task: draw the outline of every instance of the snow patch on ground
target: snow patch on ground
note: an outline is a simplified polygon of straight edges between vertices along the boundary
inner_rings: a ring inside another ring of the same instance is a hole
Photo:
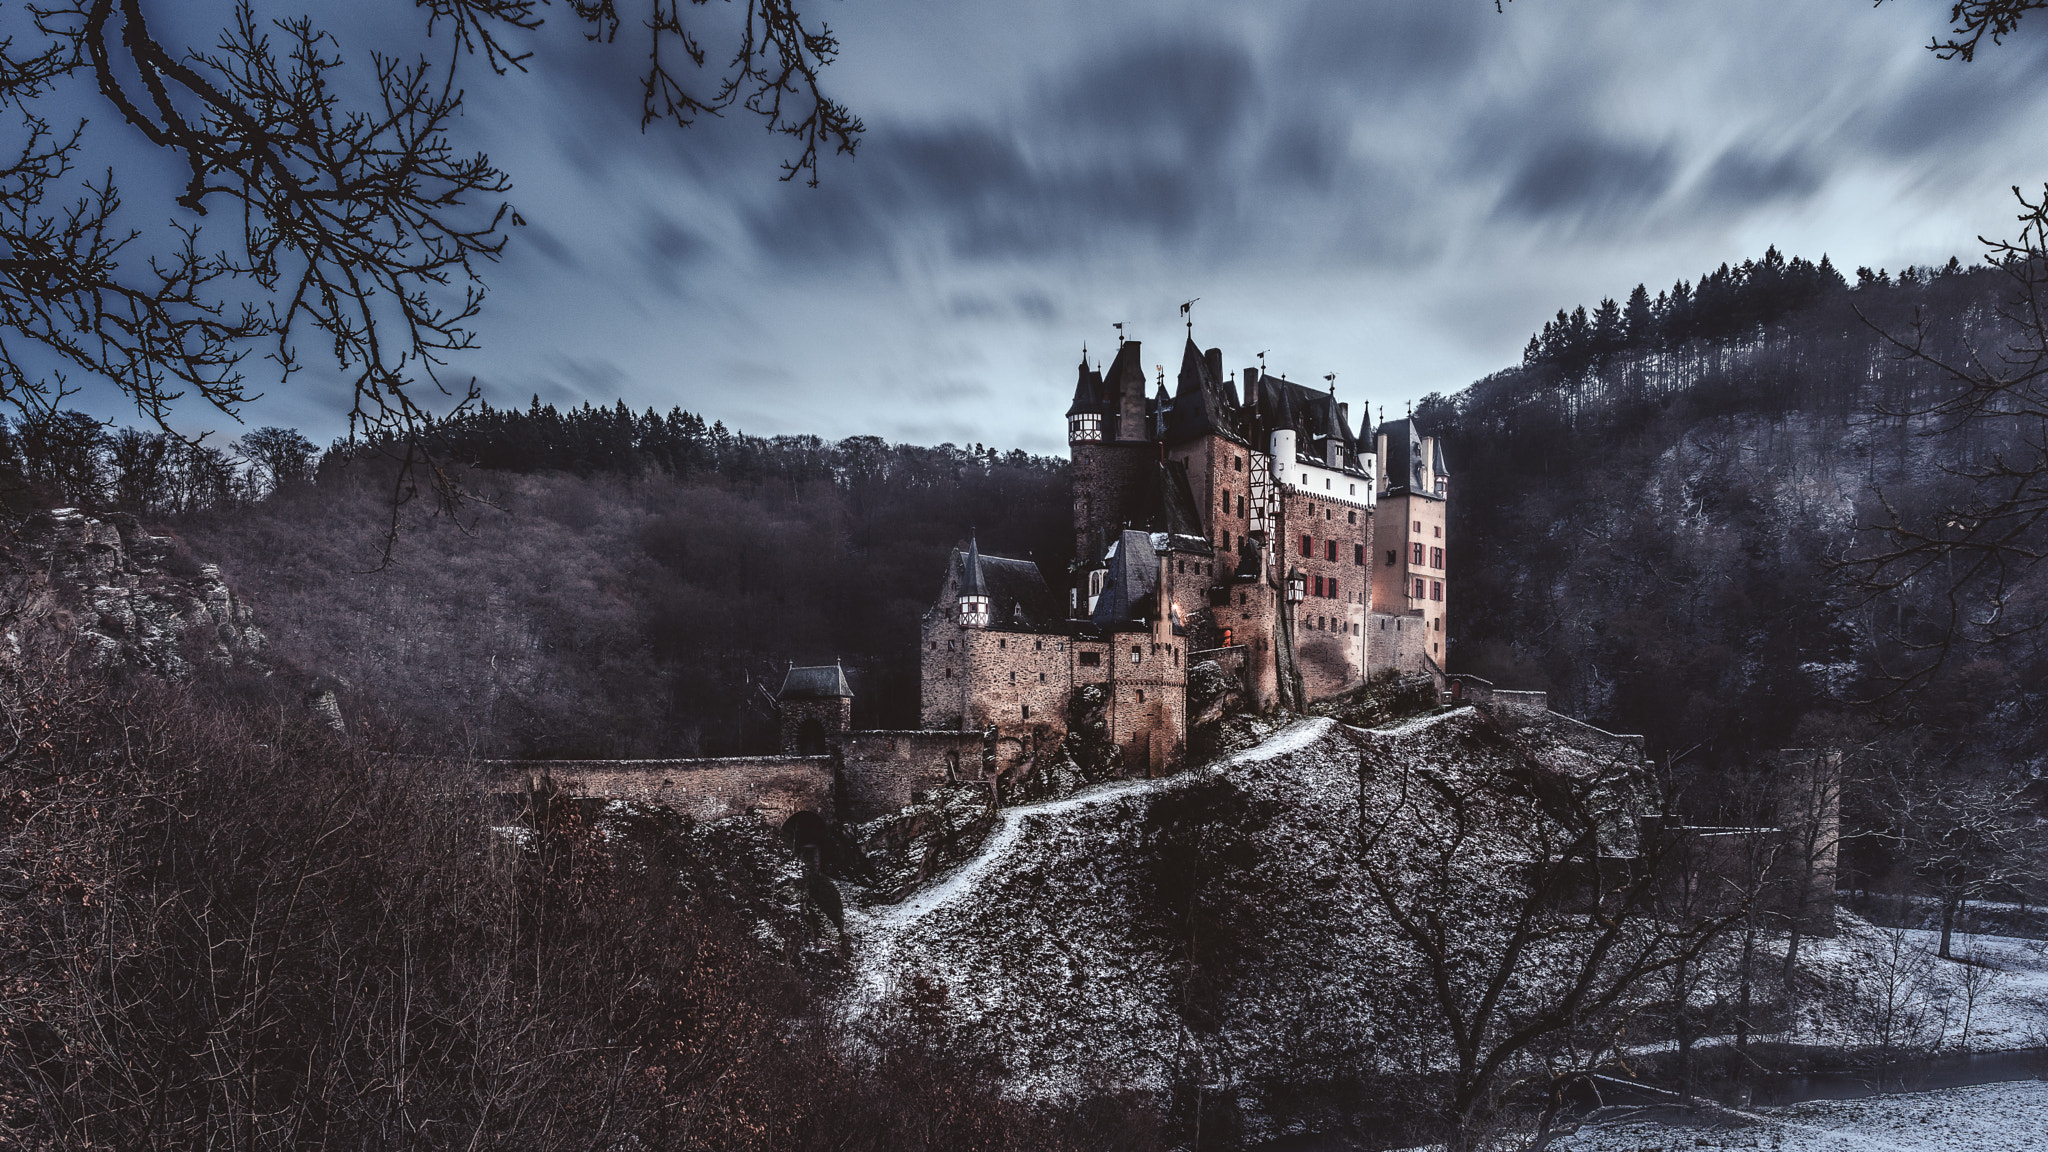
[[[1780,1152],[1945,1152],[1968,1149],[1977,1152],[2037,1152],[2048,1145],[2048,1082],[2021,1081],[1854,1100],[1811,1101],[1777,1108],[1760,1108],[1733,1114],[1731,1124],[1711,1127],[1680,1127],[1651,1122],[1612,1122],[1587,1127],[1552,1146],[1566,1152],[1678,1152],[1682,1149],[1774,1149]]]

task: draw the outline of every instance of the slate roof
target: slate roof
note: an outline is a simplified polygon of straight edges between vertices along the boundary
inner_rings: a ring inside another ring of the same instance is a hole
[[[1110,627],[1142,619],[1153,602],[1158,582],[1158,556],[1148,531],[1126,529],[1110,545],[1106,559],[1108,574],[1090,619],[1099,626]]]
[[[836,663],[830,666],[792,667],[788,670],[783,686],[776,697],[781,700],[850,697],[853,693],[845,678],[842,668]]]
[[[1388,460],[1383,463],[1390,493],[1410,492],[1434,496],[1433,489],[1425,483],[1422,454],[1422,438],[1419,428],[1411,418],[1384,422],[1378,432],[1386,437]],[[1435,447],[1433,462],[1438,473],[1448,476],[1439,442]]]
[[[1294,383],[1276,375],[1261,375],[1258,380],[1256,403],[1247,407],[1240,422],[1248,439],[1254,444],[1265,445],[1274,431],[1292,429],[1299,436],[1298,451],[1317,460],[1324,459],[1321,446],[1333,438],[1342,446],[1342,463],[1349,468],[1360,468],[1358,440],[1343,418],[1334,393]]]
[[[1080,367],[1075,394],[1066,415],[1098,414],[1104,412],[1104,378],[1102,372],[1089,369],[1084,352]]]
[[[1177,444],[1206,434],[1216,434],[1239,440],[1237,425],[1239,405],[1233,387],[1217,379],[1208,361],[1190,338],[1186,343],[1176,389],[1162,437],[1167,444]]]
[[[1065,603],[1054,595],[1034,562],[983,555],[970,543],[970,548],[978,558],[980,593],[990,597],[990,626],[999,629],[1010,628],[1039,629],[1056,627],[1065,621]],[[949,570],[955,586],[963,595],[968,586],[967,561],[970,553],[955,549],[949,557]]]

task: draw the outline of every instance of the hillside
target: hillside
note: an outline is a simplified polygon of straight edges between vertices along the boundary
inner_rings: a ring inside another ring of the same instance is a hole
[[[1657,754],[1695,750],[1695,766],[1731,765],[1760,749],[1808,742],[1856,701],[1880,701],[1860,716],[1966,734],[1971,744],[2040,765],[2039,732],[2011,721],[2037,707],[2045,656],[2035,635],[2000,638],[1970,621],[2005,617],[2014,625],[2042,601],[2040,571],[2001,569],[1996,589],[1958,559],[1931,566],[1900,588],[1873,589],[1870,567],[1846,563],[1886,545],[1887,505],[1913,530],[1936,533],[1979,493],[1972,471],[2034,458],[2026,422],[1962,419],[1946,409],[1964,389],[1955,377],[1905,352],[1895,338],[1959,363],[1977,348],[1989,355],[2019,335],[1997,315],[2012,283],[1999,269],[1914,272],[1895,281],[1866,273],[1855,288],[1774,254],[1703,278],[1682,312],[1673,292],[1558,318],[1533,340],[1526,363],[1419,406],[1418,418],[1444,431],[1457,486],[1451,510],[1460,596],[1453,622],[1458,668],[1548,692],[1562,712],[1644,733]]]
[[[856,1020],[908,998],[930,1001],[952,1024],[993,1041],[1015,1089],[1029,1098],[1073,1102],[1107,1091],[1155,1093],[1174,1101],[1178,1114],[1199,1106],[1212,1139],[1265,1140],[1290,1131],[1378,1131],[1420,1121],[1427,1089],[1402,1071],[1442,1060],[1441,1035],[1417,983],[1427,977],[1369,886],[1360,854],[1361,800],[1369,817],[1397,811],[1410,767],[1477,796],[1499,788],[1527,762],[1585,787],[1629,773],[1633,752],[1614,738],[1557,718],[1507,727],[1468,708],[1377,732],[1316,718],[1275,726],[1254,748],[1172,778],[1099,786],[1062,799],[1005,809],[975,858],[899,903],[849,912],[856,971],[846,996]],[[1484,921],[1518,847],[1505,825],[1468,844],[1470,944],[1483,952],[1494,928]],[[1531,954],[1525,979],[1549,961]]]

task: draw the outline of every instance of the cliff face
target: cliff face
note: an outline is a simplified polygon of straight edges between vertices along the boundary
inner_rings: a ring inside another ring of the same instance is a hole
[[[194,563],[171,538],[145,533],[132,516],[120,513],[95,516],[65,507],[32,514],[0,535],[0,607],[8,645],[18,651],[28,630],[51,626],[93,666],[119,671],[146,672],[183,680],[199,665],[259,664],[267,639],[253,624],[250,606],[232,593],[215,565]]]

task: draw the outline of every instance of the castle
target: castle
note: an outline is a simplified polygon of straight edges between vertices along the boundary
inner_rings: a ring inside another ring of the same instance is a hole
[[[1181,764],[1187,743],[1189,669],[1207,660],[1239,679],[1242,700],[1255,710],[1303,706],[1357,685],[1383,668],[1430,674],[1441,683],[1447,648],[1446,531],[1447,472],[1441,448],[1409,419],[1384,422],[1368,443],[1353,433],[1348,407],[1333,395],[1251,368],[1226,380],[1220,348],[1202,351],[1189,339],[1172,394],[1159,367],[1157,394],[1149,396],[1139,341],[1122,341],[1106,372],[1082,362],[1067,420],[1073,487],[1074,562],[1057,592],[1035,562],[985,555],[973,539],[950,555],[940,594],[922,625],[921,722],[925,730],[989,730],[1034,746],[1064,733],[1075,691],[1097,685],[1107,730],[1129,770],[1167,771]]]

